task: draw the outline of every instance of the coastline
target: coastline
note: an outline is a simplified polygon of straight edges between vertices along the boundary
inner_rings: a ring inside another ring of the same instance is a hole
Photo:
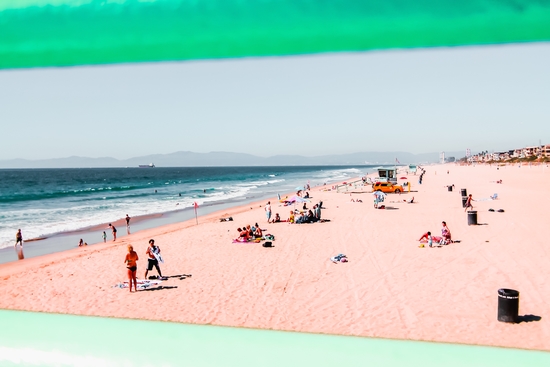
[[[461,166],[425,166],[427,171],[422,186],[411,179],[414,192],[387,196],[385,210],[374,210],[370,193],[339,193],[318,187],[310,191],[313,198],[308,207],[321,200],[324,204],[322,216],[331,222],[298,225],[266,223],[262,200],[201,216],[198,225],[192,220],[141,231],[113,242],[74,249],[61,253],[0,265],[0,290],[7,295],[0,300],[0,307],[9,309],[169,321],[188,323],[416,340],[550,350],[550,322],[545,313],[550,303],[550,286],[546,281],[550,273],[546,265],[550,252],[545,246],[545,209],[550,203],[550,187],[525,195],[524,180],[543,181],[550,176],[550,171],[544,167],[515,167]],[[112,286],[126,278],[123,260],[127,244],[132,243],[141,258],[138,262],[138,278],[142,278],[145,265],[144,256],[148,238],[155,238],[166,260],[162,267],[163,275],[182,277],[168,279],[160,290],[133,293]],[[512,288],[520,291],[520,313],[524,321],[515,325],[496,321],[498,288]],[[264,248],[257,244],[233,244],[237,227],[257,222],[276,237],[273,248]],[[418,237],[428,229],[438,234],[442,220],[446,220],[457,243],[439,248],[418,248]],[[460,188],[467,188],[474,196],[479,225],[469,226],[460,199]],[[334,264],[328,258],[342,252],[349,257],[349,263]],[[276,204],[273,210],[285,218],[289,209]],[[234,222],[219,222],[219,216],[233,215]],[[484,200],[494,193],[498,193],[499,200]],[[504,213],[488,212],[488,208],[504,209]],[[403,203],[414,195],[415,204]],[[445,186],[453,184],[456,188],[450,193]],[[359,197],[363,203],[350,202]]]
[[[107,222],[103,224],[57,233],[42,237],[24,240],[24,251],[25,259],[68,251],[77,247],[79,239],[83,238],[86,243],[90,246],[95,246],[104,242],[100,240],[103,230],[107,235],[107,242],[112,242],[112,234]],[[188,221],[195,218],[193,207],[188,207],[172,211],[132,217],[130,224],[132,234],[141,231],[155,229],[167,225]],[[199,217],[213,213],[226,211],[236,207],[245,206],[255,202],[271,198],[271,194],[264,194],[257,198],[245,200],[235,199],[221,202],[202,204],[199,209]],[[14,261],[18,261],[17,254],[12,246],[0,249],[0,265]],[[117,240],[127,236],[125,219],[121,218],[111,222],[117,229]],[[96,238],[96,240],[88,241],[90,238]]]

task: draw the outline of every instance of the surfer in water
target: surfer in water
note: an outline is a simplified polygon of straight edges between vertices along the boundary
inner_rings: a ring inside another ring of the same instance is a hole
[[[148,256],[148,265],[145,274],[144,278],[147,279],[148,272],[153,269],[154,266],[158,272],[159,278],[163,278],[161,272],[159,265],[159,260],[163,261],[160,255],[160,248],[153,243],[155,243],[154,239],[150,239],[149,242],[149,246],[147,249],[146,253]]]
[[[132,245],[128,245],[128,253],[126,254],[125,261],[128,271],[129,285],[129,289],[132,293],[132,282],[134,285],[134,289],[137,293],[137,275],[136,277],[137,269],[137,260],[139,260],[138,254],[134,250]]]

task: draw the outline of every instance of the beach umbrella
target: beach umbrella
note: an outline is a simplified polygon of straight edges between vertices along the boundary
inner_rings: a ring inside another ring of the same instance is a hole
[[[300,187],[296,187],[295,190],[300,191],[305,191],[303,186],[298,186]]]

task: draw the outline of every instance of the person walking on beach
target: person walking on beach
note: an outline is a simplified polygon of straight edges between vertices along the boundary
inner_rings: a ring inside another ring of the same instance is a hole
[[[271,208],[270,201],[268,201],[265,207],[266,216],[267,218],[267,222],[270,223],[271,213]]]
[[[144,278],[147,279],[148,272],[154,268],[152,267],[155,267],[157,271],[160,278],[162,278],[161,270],[160,269],[159,264],[160,252],[160,248],[153,243],[155,243],[154,239],[150,239],[149,242],[149,246],[147,249],[146,253],[148,256],[148,265],[145,274]]]
[[[21,229],[18,229],[17,233],[16,234],[16,242],[14,246],[15,248],[19,243],[22,247],[23,245],[23,239]]]
[[[132,284],[133,282],[135,292],[137,292],[137,275],[136,277],[137,269],[137,260],[139,260],[138,254],[134,250],[132,245],[128,245],[128,252],[125,258],[125,263],[127,267],[127,272],[129,280],[129,289],[132,293]]]
[[[106,238],[107,236],[105,231],[103,231],[102,237],[105,244],[106,242]]]
[[[469,195],[466,202],[465,207],[465,211],[464,209],[465,213],[470,207],[473,211],[474,208],[472,204],[472,201],[474,201],[472,197],[472,194],[469,194]]]
[[[127,234],[130,234],[130,222],[131,218],[130,218],[127,213],[126,215],[126,219],[125,217],[126,222]]]
[[[110,223],[109,222],[109,227],[111,228],[113,236],[113,241],[116,241],[116,237],[117,231],[116,227]]]

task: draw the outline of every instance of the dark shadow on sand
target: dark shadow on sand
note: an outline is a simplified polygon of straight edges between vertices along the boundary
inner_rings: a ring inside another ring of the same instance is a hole
[[[181,280],[185,279],[193,276],[190,274],[179,274],[181,275],[177,275],[163,276],[162,278],[157,276],[149,276],[148,279],[151,280],[166,280],[170,278],[177,278]]]
[[[516,323],[529,322],[539,321],[543,318],[540,316],[538,316],[530,314],[528,315],[526,315],[518,316]]]
[[[155,291],[167,289],[171,289],[178,288],[177,286],[164,286],[160,285],[162,286],[152,288],[148,288],[140,290],[139,292],[146,291]]]

